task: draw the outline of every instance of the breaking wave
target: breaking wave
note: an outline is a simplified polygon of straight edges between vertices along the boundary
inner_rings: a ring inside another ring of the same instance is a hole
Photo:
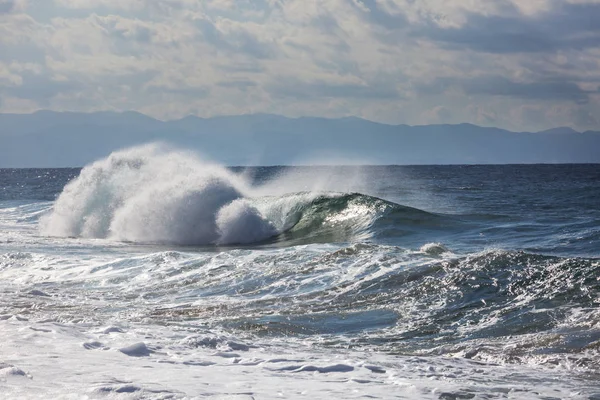
[[[169,149],[157,143],[116,152],[83,168],[79,176],[67,184],[55,202],[51,211],[40,219],[40,231],[43,235],[65,237],[106,238],[119,241],[184,245],[224,245],[257,243],[267,241],[291,244],[314,242],[342,242],[369,238],[376,232],[372,228],[376,221],[400,216],[407,226],[416,219],[421,223],[436,216],[413,208],[401,206],[378,198],[360,194],[327,193],[307,191],[273,195],[265,194],[265,187],[288,186],[293,188],[293,184],[283,182],[279,185],[270,182],[256,188],[244,177],[221,166],[205,162],[193,154]]]

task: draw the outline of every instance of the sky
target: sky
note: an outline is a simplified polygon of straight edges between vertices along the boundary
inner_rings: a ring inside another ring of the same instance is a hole
[[[565,125],[581,131],[600,129],[600,0],[205,0],[0,0],[0,113],[27,113],[42,109],[64,111],[135,110],[159,119],[176,119],[190,114],[205,117],[253,113],[270,113],[288,116],[357,117],[393,124],[471,123],[520,131],[536,131]]]

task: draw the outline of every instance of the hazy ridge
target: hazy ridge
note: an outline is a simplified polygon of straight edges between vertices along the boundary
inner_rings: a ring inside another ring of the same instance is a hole
[[[170,121],[161,121],[136,112],[106,112],[86,113],[39,111],[32,114],[0,114],[0,167],[51,167],[82,166],[119,148],[155,141],[161,141],[196,151],[215,161],[229,165],[355,164],[499,164],[522,163],[600,163],[600,132],[578,132],[564,127],[538,132],[512,132],[498,128],[482,127],[470,124],[409,126],[405,125],[387,125],[353,117],[333,119],[308,117],[294,118],[265,114],[214,117],[206,119],[192,116]]]

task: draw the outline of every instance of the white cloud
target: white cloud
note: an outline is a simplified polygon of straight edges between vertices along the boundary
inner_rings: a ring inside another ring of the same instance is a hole
[[[33,40],[37,40],[46,33],[46,27],[36,21],[28,15],[20,13],[18,14],[0,14],[0,44],[10,45],[27,44]]]
[[[0,62],[0,87],[5,86],[17,86],[22,84],[22,80],[21,76],[13,72],[7,64]]]

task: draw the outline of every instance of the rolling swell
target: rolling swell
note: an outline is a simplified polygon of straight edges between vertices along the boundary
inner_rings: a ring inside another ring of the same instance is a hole
[[[290,228],[283,231],[274,241],[281,244],[292,245],[308,243],[329,243],[350,242],[358,240],[381,239],[388,237],[396,237],[423,232],[429,229],[437,229],[451,225],[450,219],[444,216],[430,213],[414,208],[397,204],[375,197],[358,193],[348,194],[321,194],[308,202],[299,204],[290,217],[296,221]]]

